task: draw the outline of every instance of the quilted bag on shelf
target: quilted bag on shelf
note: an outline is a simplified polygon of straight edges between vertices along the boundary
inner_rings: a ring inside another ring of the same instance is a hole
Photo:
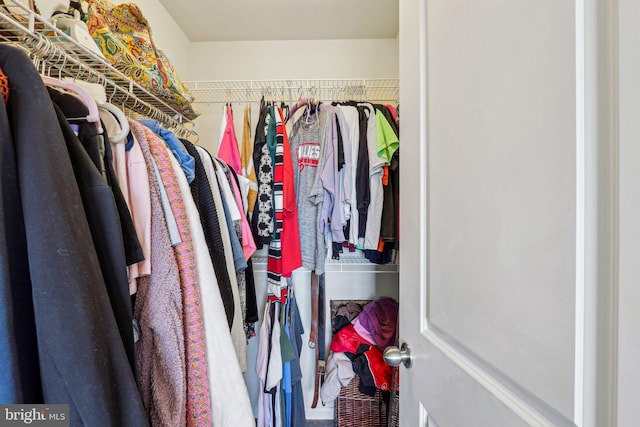
[[[107,60],[118,70],[163,100],[172,107],[189,119],[193,119],[199,115],[192,107],[193,98],[162,51],[156,47],[153,41],[150,25],[137,5],[130,3],[115,5],[106,0],[89,0],[89,5],[87,26],[91,35],[102,51]]]

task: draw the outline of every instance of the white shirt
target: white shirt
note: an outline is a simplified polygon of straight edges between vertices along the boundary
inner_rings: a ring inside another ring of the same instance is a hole
[[[345,219],[351,219],[349,236],[345,236],[351,244],[357,244],[358,236],[358,227],[359,213],[357,208],[356,187],[356,179],[357,163],[359,143],[359,114],[357,108],[352,106],[339,106],[343,114],[349,133],[349,139],[343,141],[346,153],[348,144],[351,160],[350,164],[345,164],[345,168],[350,168],[349,172],[345,174],[345,200],[346,204]]]
[[[206,341],[209,386],[211,401],[212,425],[217,426],[251,426],[255,425],[252,408],[244,379],[235,352],[215,274],[197,209],[193,199],[187,179],[179,164],[172,154],[168,151],[169,156],[181,190],[190,226],[200,289]]]

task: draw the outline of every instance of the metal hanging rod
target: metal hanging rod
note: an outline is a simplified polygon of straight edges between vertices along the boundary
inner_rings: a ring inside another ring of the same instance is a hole
[[[268,80],[230,80],[208,81],[192,81],[184,83],[196,97],[197,103],[258,102],[263,96],[266,100],[277,101],[294,102],[301,98],[310,97],[328,101],[364,100],[375,102],[386,102],[397,103],[399,98],[399,78],[380,78],[378,79],[290,79]]]
[[[10,44],[21,49],[27,53],[41,74],[61,78],[65,77],[103,85],[107,98],[111,103],[121,106],[123,110],[140,116],[156,119],[166,127],[171,129],[181,137],[196,136],[193,123],[159,97],[153,94],[118,70],[105,59],[92,52],[59,30],[45,19],[16,0],[4,0],[4,8],[0,8],[0,43]]]

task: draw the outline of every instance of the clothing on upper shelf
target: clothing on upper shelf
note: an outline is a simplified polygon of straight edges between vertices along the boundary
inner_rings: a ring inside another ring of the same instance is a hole
[[[366,258],[375,263],[391,262],[398,247],[398,155],[399,149],[398,126],[390,109],[384,105],[365,102],[350,102],[329,104],[306,101],[293,107],[290,121],[287,125],[291,143],[291,155],[295,166],[294,181],[298,212],[302,265],[321,274],[324,270],[324,260],[328,257],[339,259],[343,244],[348,245],[351,252],[357,248],[363,250]],[[253,148],[254,160],[261,163],[258,210],[254,210],[252,228],[258,247],[269,242],[276,235],[272,228],[275,217],[274,203],[279,200],[274,195],[273,170],[274,164],[274,146],[269,146],[269,135],[273,130],[269,108],[262,104]],[[262,137],[264,129],[268,137]]]

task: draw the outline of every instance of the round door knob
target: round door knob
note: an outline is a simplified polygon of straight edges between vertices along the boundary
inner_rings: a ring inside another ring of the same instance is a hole
[[[386,348],[383,354],[384,359],[387,364],[393,367],[399,366],[402,363],[408,369],[412,367],[412,357],[410,348],[406,342],[400,341],[400,349],[396,346],[390,346]]]

